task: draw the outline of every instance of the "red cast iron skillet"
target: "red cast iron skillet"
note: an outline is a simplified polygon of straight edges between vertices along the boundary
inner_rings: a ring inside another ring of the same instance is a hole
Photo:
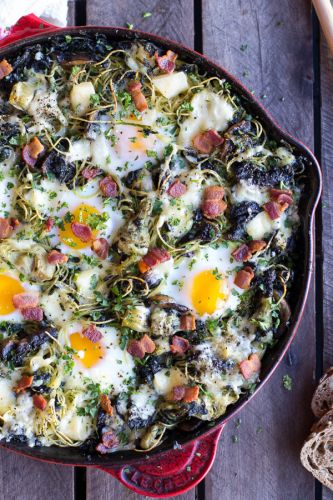
[[[292,316],[288,327],[275,347],[269,350],[264,357],[262,365],[261,380],[252,395],[243,395],[236,404],[232,405],[223,416],[211,423],[202,423],[198,428],[187,433],[175,430],[173,434],[157,448],[148,453],[140,453],[132,451],[122,451],[102,456],[85,457],[75,448],[62,448],[52,447],[30,448],[24,444],[0,442],[2,447],[32,458],[58,464],[96,467],[110,473],[128,487],[140,494],[159,497],[164,497],[182,493],[194,486],[205,476],[213,463],[218,439],[225,423],[249,401],[267,381],[279,364],[294,337],[303,312],[313,268],[314,250],[313,232],[314,214],[321,192],[321,174],[319,164],[310,150],[279,127],[264,108],[246,88],[224,69],[200,54],[175,42],[163,39],[155,35],[122,28],[108,27],[81,27],[57,28],[30,14],[20,19],[7,37],[0,41],[0,60],[5,57],[10,58],[16,51],[34,43],[42,43],[59,33],[72,35],[97,32],[106,34],[111,41],[144,39],[177,53],[182,60],[195,63],[210,74],[226,79],[232,83],[234,91],[242,97],[248,110],[262,122],[266,130],[275,139],[288,141],[295,149],[296,153],[306,158],[305,187],[300,206],[301,226],[301,242],[298,251],[300,256],[298,274],[293,290]]]

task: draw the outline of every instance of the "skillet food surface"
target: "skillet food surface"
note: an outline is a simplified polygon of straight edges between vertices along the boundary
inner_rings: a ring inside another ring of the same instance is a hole
[[[228,407],[250,394],[258,384],[264,353],[282,341],[293,309],[288,304],[295,283],[304,278],[299,263],[301,225],[299,211],[307,175],[308,162],[291,144],[272,136],[235,91],[232,84],[182,59],[178,54],[144,40],[111,42],[104,34],[57,35],[45,43],[29,45],[0,62],[1,117],[0,130],[0,439],[33,447],[77,447],[82,454],[108,454],[123,450],[151,451],[176,430],[187,433],[224,415]]]

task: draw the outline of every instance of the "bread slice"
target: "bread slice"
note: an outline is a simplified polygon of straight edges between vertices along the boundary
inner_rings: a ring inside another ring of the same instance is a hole
[[[311,429],[311,432],[318,432],[321,430],[329,423],[333,424],[333,408],[332,408],[323,415],[320,420],[314,423]]]
[[[313,396],[311,404],[311,408],[315,416],[319,418],[321,417],[333,407],[333,367],[328,370],[320,380],[317,388]]]
[[[333,422],[329,421],[319,431],[311,433],[310,435],[303,445],[300,456],[301,461],[304,467],[318,480],[333,491]]]

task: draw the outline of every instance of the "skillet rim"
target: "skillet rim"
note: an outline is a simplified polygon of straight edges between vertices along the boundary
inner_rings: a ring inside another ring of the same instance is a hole
[[[184,435],[176,431],[172,434],[158,447],[149,452],[140,454],[136,452],[127,450],[109,454],[104,456],[94,456],[90,458],[76,453],[77,448],[40,447],[32,448],[24,444],[0,442],[0,447],[42,461],[66,465],[93,466],[105,467],[139,463],[144,459],[162,454],[171,450],[174,446],[175,438],[181,446],[202,438],[217,428],[221,427],[250,401],[270,378],[279,365],[295,336],[304,311],[314,265],[314,240],[313,235],[315,210],[319,202],[322,186],[322,176],[319,164],[314,155],[302,142],[280,127],[259,100],[236,78],[223,67],[206,57],[180,43],[149,33],[138,30],[130,30],[126,28],[105,26],[86,26],[82,27],[47,28],[38,33],[14,41],[0,48],[0,58],[17,51],[34,42],[42,43],[51,40],[53,36],[93,33],[106,34],[111,39],[128,41],[145,40],[174,51],[181,55],[182,59],[187,59],[215,74],[230,81],[236,93],[244,100],[247,108],[254,112],[264,124],[266,130],[275,138],[284,140],[292,145],[298,154],[307,157],[309,170],[307,178],[311,186],[310,194],[306,206],[305,215],[301,217],[302,225],[302,241],[305,253],[305,263],[301,277],[300,293],[293,311],[290,323],[274,349],[268,350],[264,357],[263,364],[263,376],[252,394],[243,396],[215,421],[202,424],[199,429]],[[58,456],[65,450],[66,457]]]

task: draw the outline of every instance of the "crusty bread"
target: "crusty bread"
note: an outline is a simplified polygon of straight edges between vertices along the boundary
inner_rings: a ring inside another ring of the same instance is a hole
[[[318,432],[321,430],[329,423],[333,424],[333,408],[329,410],[321,417],[321,419],[320,420],[314,423],[311,429],[311,432]]]
[[[312,432],[303,445],[300,456],[303,466],[314,475],[313,476],[333,491],[333,423],[329,420],[321,429],[316,432]]]
[[[311,404],[311,408],[315,416],[319,418],[321,417],[329,410],[333,407],[333,367],[328,369],[324,376],[320,379],[319,384],[313,396]]]

